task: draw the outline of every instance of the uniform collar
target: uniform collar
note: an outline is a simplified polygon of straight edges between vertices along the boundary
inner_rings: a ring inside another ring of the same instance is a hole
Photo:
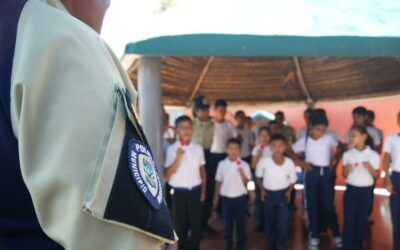
[[[371,152],[371,148],[368,146],[367,146],[363,149],[365,150],[360,151],[354,147],[353,146],[353,150],[357,153],[362,154],[366,153],[364,154],[369,154]]]
[[[69,13],[68,11],[60,0],[42,0],[42,2],[46,3],[46,4],[51,6],[55,8],[63,11]]]

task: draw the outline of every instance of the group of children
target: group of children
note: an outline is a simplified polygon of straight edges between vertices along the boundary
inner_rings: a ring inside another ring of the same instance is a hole
[[[205,97],[200,96],[195,101],[193,118],[182,116],[176,119],[175,125],[178,139],[166,149],[165,174],[169,184],[174,191],[172,198],[172,209],[175,226],[179,238],[178,249],[199,249],[202,232],[210,230],[207,225],[211,210],[220,208],[224,226],[225,249],[232,249],[236,243],[236,249],[245,249],[246,239],[245,229],[248,200],[248,192],[247,185],[249,181],[256,180],[256,208],[257,218],[264,231],[268,249],[285,249],[288,235],[290,211],[289,205],[293,199],[294,185],[297,179],[296,166],[300,166],[304,172],[304,206],[306,210],[309,232],[308,249],[318,249],[320,234],[325,232],[329,228],[332,232],[334,245],[338,248],[351,249],[362,249],[365,228],[372,209],[374,183],[379,174],[380,158],[379,153],[382,143],[382,133],[367,120],[372,114],[363,107],[358,107],[353,110],[354,125],[348,130],[344,143],[340,143],[338,134],[328,128],[329,124],[325,111],[321,109],[307,109],[304,114],[307,126],[297,134],[297,140],[293,131],[277,118],[284,113],[278,113],[276,121],[257,129],[257,139],[246,125],[248,120],[243,111],[238,111],[235,116],[237,126],[225,119],[227,102],[223,100],[215,101],[213,121],[209,114],[209,105]],[[392,192],[390,201],[393,221],[394,241],[394,249],[399,250],[400,226],[400,200],[397,194],[400,190],[400,134],[393,134],[388,137],[384,147],[384,167],[388,174],[389,166],[393,170],[391,176],[387,178],[388,187]],[[340,231],[334,203],[336,168],[342,157],[343,175],[346,179],[347,185],[343,200],[344,210],[343,236]],[[233,229],[236,228],[236,242],[234,242]],[[400,128],[400,112],[397,121]]]

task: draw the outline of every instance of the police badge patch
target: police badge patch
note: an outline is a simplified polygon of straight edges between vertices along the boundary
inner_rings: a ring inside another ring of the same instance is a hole
[[[148,201],[154,209],[159,210],[161,207],[163,200],[162,192],[162,187],[155,164],[151,153],[149,148],[144,144],[137,140],[133,139],[129,141],[128,154],[128,159],[130,172],[132,177],[139,189],[144,195]]]

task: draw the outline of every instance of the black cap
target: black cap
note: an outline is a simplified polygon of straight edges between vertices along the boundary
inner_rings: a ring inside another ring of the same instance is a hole
[[[217,99],[215,102],[214,106],[217,107],[221,106],[226,108],[228,105],[226,100],[222,99]]]
[[[208,109],[210,106],[209,102],[207,98],[203,96],[200,96],[196,97],[196,98],[193,103],[193,107],[196,109]]]

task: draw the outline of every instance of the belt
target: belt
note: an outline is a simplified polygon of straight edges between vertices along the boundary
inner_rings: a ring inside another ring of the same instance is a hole
[[[190,191],[195,189],[200,188],[200,185],[196,185],[198,186],[188,187],[172,187],[174,190],[179,191]]]

